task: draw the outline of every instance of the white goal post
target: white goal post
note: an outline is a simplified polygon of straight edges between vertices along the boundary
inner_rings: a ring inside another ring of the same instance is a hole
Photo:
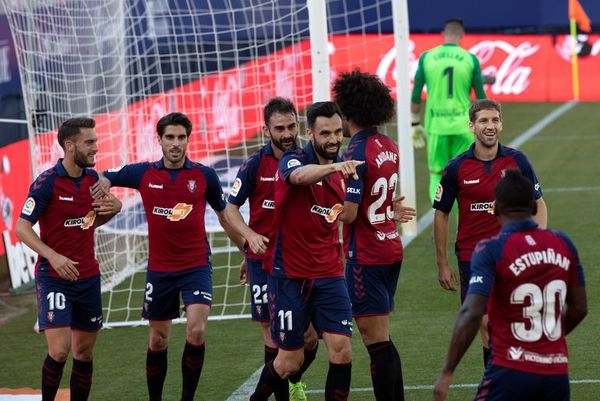
[[[99,171],[133,162],[159,159],[161,155],[154,127],[158,118],[174,110],[189,115],[194,125],[189,150],[190,158],[216,168],[224,188],[228,190],[242,161],[265,142],[260,130],[263,104],[276,95],[291,98],[302,112],[313,100],[328,98],[330,83],[339,73],[357,68],[377,74],[391,87],[398,100],[397,123],[386,128],[389,134],[395,128],[401,151],[401,192],[415,205],[414,165],[409,125],[408,24],[405,1],[385,0],[304,0],[169,0],[0,0],[8,17],[17,52],[31,143],[34,176],[51,166],[62,153],[56,141],[56,129],[65,118],[86,115],[96,118],[99,150],[96,167]],[[123,201],[123,211],[109,223],[96,231],[96,253],[102,269],[104,315],[107,326],[144,324],[140,320],[148,248],[146,222],[139,195],[135,191],[117,188],[113,190]],[[238,284],[240,254],[224,236],[214,215],[207,213],[207,228],[213,253],[213,305],[210,319],[227,319],[249,316],[250,292]],[[407,225],[404,235],[415,235],[415,225]]]

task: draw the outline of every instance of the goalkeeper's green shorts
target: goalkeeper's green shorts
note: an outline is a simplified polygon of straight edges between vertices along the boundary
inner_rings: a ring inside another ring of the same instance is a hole
[[[449,160],[457,156],[467,150],[474,141],[474,137],[472,133],[467,134],[447,135],[428,135],[427,140],[428,168],[431,173],[441,174]]]

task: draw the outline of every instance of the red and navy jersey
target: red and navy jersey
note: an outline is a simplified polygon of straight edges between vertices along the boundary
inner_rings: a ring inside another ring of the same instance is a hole
[[[358,166],[357,171],[359,179],[349,178],[346,193],[346,201],[358,204],[359,209],[355,220],[352,224],[344,225],[344,247],[347,261],[364,265],[385,265],[403,261],[403,249],[399,233],[393,218],[393,203],[399,176],[399,159],[398,148],[390,138],[377,132],[376,127],[354,134],[342,159],[365,161],[364,165]]]
[[[271,141],[244,162],[240,168],[232,187],[228,198],[228,202],[237,206],[241,206],[249,199],[250,215],[248,226],[254,231],[259,234],[267,236],[271,230],[272,222],[274,215],[274,190],[275,178],[278,168],[278,162],[273,153]],[[265,256],[257,255],[248,247],[248,258],[256,260],[262,260]]]
[[[450,161],[445,168],[432,207],[446,213],[450,212],[456,199],[459,210],[458,229],[456,243],[456,252],[460,261],[470,262],[472,251],[478,241],[492,236],[498,233],[500,226],[496,218],[493,214],[494,194],[495,187],[504,175],[505,170],[517,169],[534,184],[536,200],[542,197],[542,192],[537,178],[532,166],[522,152],[499,144],[497,157],[489,161],[481,161],[476,158],[473,151],[474,143],[468,150]]]
[[[40,231],[40,239],[48,246],[56,252],[78,263],[76,267],[79,272],[79,279],[89,278],[100,274],[99,265],[95,257],[94,249],[95,213],[92,206],[93,199],[89,188],[98,181],[98,173],[92,169],[84,169],[82,175],[76,178],[70,177],[62,164],[63,159],[59,159],[55,166],[45,171],[32,183],[20,217],[34,224],[39,221]],[[39,256],[34,270],[36,277],[60,277],[45,258]]]
[[[212,168],[193,162],[186,158],[183,169],[165,169],[163,159],[155,162],[145,162],[126,165],[116,171],[110,170],[103,173],[111,182],[113,186],[118,186],[138,189],[142,199],[148,224],[149,248],[148,268],[152,271],[163,272],[173,272],[211,264],[211,254],[205,228],[205,214],[207,201],[215,211],[222,211],[225,207],[222,190],[217,174]]]
[[[563,232],[538,229],[533,219],[505,225],[497,236],[478,243],[471,262],[471,277],[468,293],[489,296],[488,306],[490,334],[493,353],[493,364],[530,373],[548,375],[568,375],[568,353],[565,338],[565,323],[562,316],[569,287],[585,287],[584,274],[575,246]]]
[[[275,216],[269,237],[270,241],[262,267],[273,276],[300,279],[343,277],[342,248],[339,237],[338,216],[342,210],[345,193],[345,179],[342,173],[336,172],[326,177],[320,182],[310,185],[292,185],[287,182],[293,171],[305,165],[319,163],[311,142],[305,148],[286,152],[280,161],[275,184]]]

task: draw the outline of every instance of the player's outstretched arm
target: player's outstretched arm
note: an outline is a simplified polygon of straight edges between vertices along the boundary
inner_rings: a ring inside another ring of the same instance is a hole
[[[99,178],[97,182],[90,188],[93,199],[98,199],[104,196],[110,190],[111,186],[111,181],[105,177],[102,173],[98,173]]]
[[[239,206],[229,203],[228,203],[225,209],[226,218],[231,227],[248,242],[248,245],[253,252],[258,255],[263,255],[266,251],[269,240],[264,236],[257,233],[248,226],[243,219],[243,217],[239,211]]]
[[[244,239],[238,231],[234,229],[227,216],[224,210],[218,211],[214,210],[217,215],[219,222],[223,228],[226,234],[230,239],[238,248],[242,253],[243,251],[244,243]]]
[[[353,177],[354,179],[358,179],[356,168],[365,163],[364,161],[352,160],[347,161],[321,165],[313,164],[305,165],[293,171],[289,177],[289,183],[293,185],[311,185],[320,181],[324,178],[336,172],[341,172],[346,177]]]
[[[22,218],[19,218],[16,224],[16,228],[15,232],[17,237],[21,241],[34,251],[46,259],[54,269],[60,276],[61,278],[72,281],[77,280],[79,273],[76,267],[78,263],[73,261],[66,257],[57,253],[43,242],[35,231],[33,230],[32,223]]]
[[[488,297],[477,294],[469,294],[466,298],[460,310],[456,319],[450,344],[447,355],[445,364],[434,386],[434,394],[433,399],[436,401],[445,401],[448,389],[452,379],[453,373],[472,342],[479,329],[482,317],[485,313]]]
[[[404,206],[402,203],[405,198],[404,196],[399,196],[393,200],[393,204],[394,220],[398,223],[406,223],[412,220],[416,217],[416,209],[408,206]]]
[[[435,210],[434,217],[434,241],[436,253],[436,257],[439,273],[438,277],[441,287],[447,290],[456,291],[457,287],[457,281],[453,271],[448,262],[447,253],[448,231],[448,227],[449,213],[446,213],[439,210]]]
[[[569,286],[567,290],[566,305],[563,312],[563,316],[565,324],[565,334],[568,334],[584,319],[587,314],[587,299],[585,287]]]
[[[97,215],[94,223],[95,227],[99,227],[107,222],[118,213],[119,213],[122,207],[122,204],[118,198],[117,198],[111,193],[103,189],[98,192],[99,198],[94,200],[92,204],[93,208]]]

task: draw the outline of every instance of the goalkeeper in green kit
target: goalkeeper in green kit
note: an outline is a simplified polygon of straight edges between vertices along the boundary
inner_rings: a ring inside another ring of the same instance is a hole
[[[471,88],[474,88],[477,99],[485,99],[486,95],[483,88],[483,79],[479,62],[476,56],[459,46],[461,40],[464,35],[464,27],[461,19],[451,19],[446,22],[443,33],[445,43],[423,53],[420,57],[417,71],[415,75],[411,103],[413,144],[418,148],[424,146],[427,138],[428,167],[430,172],[429,194],[432,203],[441,177],[441,173],[449,160],[467,150],[474,140],[469,128],[468,110],[471,104],[470,96]],[[421,94],[423,85],[427,85],[427,98],[424,116],[425,126],[421,125]]]

